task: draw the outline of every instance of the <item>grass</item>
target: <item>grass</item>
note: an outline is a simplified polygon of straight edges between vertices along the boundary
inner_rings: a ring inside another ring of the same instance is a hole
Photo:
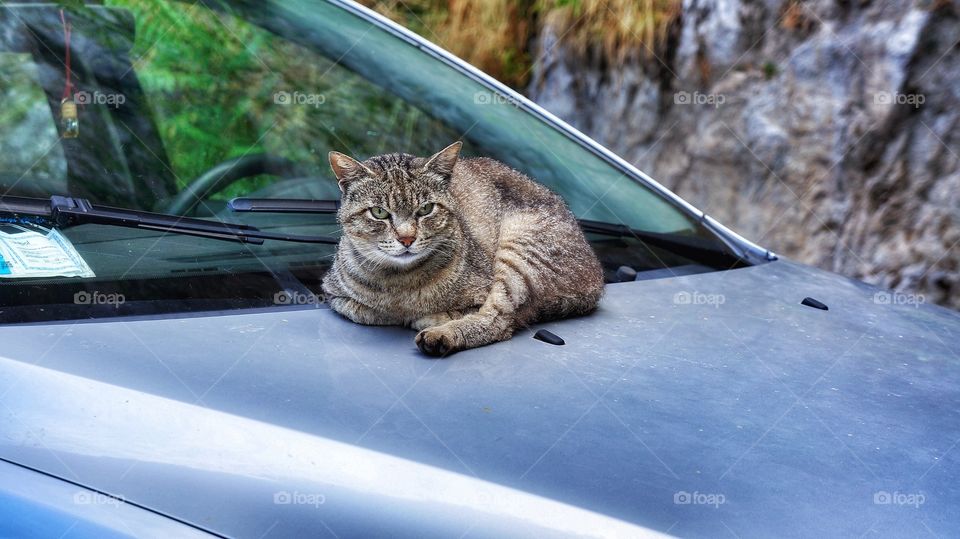
[[[802,0],[790,0],[786,5],[782,13],[781,20],[781,26],[786,30],[797,31],[808,33],[815,27],[815,22],[806,11],[806,9],[802,3]]]
[[[609,61],[619,62],[638,49],[643,55],[651,56],[660,54],[674,25],[678,21],[682,4],[681,0],[539,0],[544,25],[552,25],[577,52],[584,53],[593,48],[598,48]]]
[[[531,42],[544,27],[552,27],[561,40],[576,53],[582,56],[596,50],[608,61],[616,63],[635,53],[648,57],[661,54],[680,14],[682,0],[485,0],[480,2],[467,0],[360,0],[366,5],[433,41],[515,88],[522,88],[528,83],[534,59],[531,55]]]

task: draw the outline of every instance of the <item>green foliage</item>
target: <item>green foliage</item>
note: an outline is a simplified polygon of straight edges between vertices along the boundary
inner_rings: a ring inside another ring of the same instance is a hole
[[[775,63],[771,61],[766,61],[762,67],[763,72],[766,79],[769,80],[777,76],[779,69]]]
[[[73,9],[82,9],[85,4],[83,0],[55,0],[54,3],[64,8]]]
[[[108,4],[130,10],[136,18],[136,42],[131,55],[180,188],[213,166],[234,157],[264,152],[284,157],[304,166],[306,174],[327,176],[326,153],[332,149],[361,156],[398,150],[432,152],[457,137],[419,111],[328,59],[243,20],[199,6],[181,8],[178,4],[139,0],[110,0]],[[260,177],[238,182],[216,197],[222,199],[245,194],[271,183],[270,178]],[[314,100],[310,103],[277,102],[277,93]]]
[[[257,124],[248,117],[255,107],[249,100],[237,98],[249,94],[251,89],[269,82],[259,65],[256,53],[264,38],[249,25],[234,19],[221,20],[216,14],[202,7],[183,7],[170,3],[135,0],[108,0],[107,5],[122,7],[133,13],[136,23],[136,40],[131,56],[137,74],[145,90],[174,172],[181,187],[214,164],[235,156],[263,151]]]
[[[0,54],[0,121],[4,128],[0,135],[0,188],[8,192],[16,187],[22,189],[33,187],[42,192],[56,190],[62,191],[66,180],[66,164],[58,142],[59,134],[42,88],[36,83],[38,70],[29,54],[7,54]]]
[[[583,4],[582,0],[555,0],[552,2],[541,2],[542,8],[547,9],[551,7],[560,8],[570,8],[575,16],[581,16],[583,11]]]

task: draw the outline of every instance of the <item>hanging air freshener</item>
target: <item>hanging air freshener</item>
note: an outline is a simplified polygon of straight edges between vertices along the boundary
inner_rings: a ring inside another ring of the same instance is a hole
[[[75,138],[79,136],[79,118],[77,104],[72,98],[71,61],[70,55],[71,51],[70,42],[71,32],[72,26],[66,20],[63,10],[60,10],[60,14],[64,32],[65,52],[64,64],[65,68],[65,84],[60,112],[60,123],[63,138]]]
[[[76,138],[79,134],[79,122],[77,105],[72,99],[64,98],[61,102],[60,121],[63,138]]]

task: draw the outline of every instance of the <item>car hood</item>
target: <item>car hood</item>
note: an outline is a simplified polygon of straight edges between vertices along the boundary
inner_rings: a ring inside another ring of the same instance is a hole
[[[914,536],[929,530],[940,536],[960,533],[957,443],[960,439],[960,314],[785,260],[737,270],[609,285],[600,309],[591,316],[543,324],[520,332],[511,340],[435,361],[418,354],[410,329],[356,326],[325,308],[237,312],[177,318],[137,318],[0,327],[0,457],[83,485],[224,535],[258,537],[303,534],[342,536],[633,536],[655,532],[691,536],[731,532],[739,536],[865,534],[871,530]],[[560,347],[530,337],[544,327],[567,341]],[[800,304],[808,295],[828,305],[827,311]]]

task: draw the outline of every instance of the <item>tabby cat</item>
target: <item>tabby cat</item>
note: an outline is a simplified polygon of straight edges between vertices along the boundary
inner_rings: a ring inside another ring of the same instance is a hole
[[[328,158],[343,195],[338,216],[343,232],[332,267],[323,280],[324,292],[333,310],[360,324],[409,326],[419,331],[414,341],[422,352],[437,356],[508,339],[517,329],[536,322],[589,313],[596,308],[603,291],[603,276],[600,264],[569,209],[558,195],[504,164],[488,158],[459,159],[460,142],[456,142],[427,159],[398,153],[373,157],[362,162],[335,151]]]

